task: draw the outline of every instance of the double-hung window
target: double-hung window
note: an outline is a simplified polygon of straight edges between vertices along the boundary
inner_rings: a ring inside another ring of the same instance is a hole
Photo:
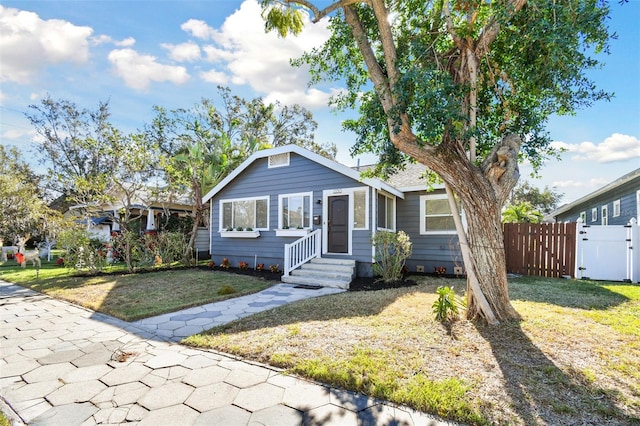
[[[307,193],[289,194],[279,195],[279,229],[307,229],[311,227],[311,222],[312,208],[311,204],[312,196],[312,192]]]
[[[621,213],[621,203],[620,199],[613,201],[613,217],[619,217]]]
[[[597,221],[598,217],[598,209],[596,208],[592,208],[591,215],[591,221],[593,222]]]
[[[268,230],[268,209],[269,202],[268,197],[259,197],[255,198],[250,198],[227,200],[220,200],[220,220],[221,230],[243,228],[245,231],[248,227],[257,230]]]
[[[377,196],[377,229],[384,229],[394,231],[395,229],[395,198],[379,192]]]
[[[421,219],[420,226],[420,234],[455,234],[456,230],[453,215],[449,206],[449,202],[446,194],[435,194],[431,195],[424,195],[420,196],[420,215]],[[461,213],[461,205],[457,201],[459,213]]]

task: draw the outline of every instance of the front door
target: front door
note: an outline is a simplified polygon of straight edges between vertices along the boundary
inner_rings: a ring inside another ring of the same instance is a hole
[[[342,195],[340,196],[330,196],[328,199],[328,223],[327,248],[329,253],[348,253],[349,237],[349,212],[348,208],[349,204],[349,195]]]

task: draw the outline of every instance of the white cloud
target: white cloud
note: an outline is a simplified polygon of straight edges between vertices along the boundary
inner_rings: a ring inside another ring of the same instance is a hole
[[[113,44],[119,47],[129,47],[135,45],[135,40],[132,36],[125,39],[119,41],[115,40],[111,37],[105,34],[90,38],[93,44],[94,45],[109,44]]]
[[[192,41],[175,45],[173,44],[164,43],[160,45],[169,51],[170,58],[176,61],[181,62],[190,62],[198,60],[201,58],[201,52],[200,48],[197,44]]]
[[[92,28],[85,26],[76,26],[66,21],[56,19],[42,20],[36,13],[0,6],[0,58],[2,62],[0,73],[0,81],[10,81],[22,84],[28,84],[37,73],[49,65],[67,62],[83,63],[87,61],[89,56],[89,38],[93,32]]]
[[[228,75],[222,72],[212,69],[212,70],[200,73],[200,78],[207,82],[216,84],[225,85],[229,83],[229,79]]]
[[[568,154],[572,155],[572,160],[582,161],[586,160],[595,161],[599,163],[607,163],[626,160],[634,158],[640,158],[640,141],[637,137],[618,133],[614,133],[601,142],[597,144],[587,141],[577,144],[570,144],[563,142],[553,142],[552,146],[559,149],[561,148],[566,150]]]
[[[551,186],[559,189],[568,188],[589,188],[589,189],[601,187],[609,182],[607,179],[601,178],[591,178],[593,179],[577,180],[556,180],[552,182]]]
[[[134,45],[136,41],[135,38],[131,37],[129,37],[120,41],[114,41],[114,44],[119,47],[130,47]]]
[[[264,95],[266,100],[272,102],[276,100],[286,104],[298,103],[307,107],[326,106],[328,98],[331,94],[317,89],[307,90],[309,78],[308,69],[292,67],[289,63],[290,59],[300,57],[303,52],[319,46],[329,37],[326,20],[313,25],[307,18],[304,31],[297,37],[280,38],[274,33],[264,33],[264,20],[261,16],[261,8],[256,0],[246,0],[234,13],[227,18],[222,26],[217,30],[210,27],[202,21],[188,20],[181,28],[202,39],[211,39],[213,43],[203,48],[208,60],[226,66],[226,70],[230,75],[228,80],[235,84],[248,84],[257,92]],[[218,66],[217,74],[222,71]]]
[[[191,19],[181,25],[181,29],[186,32],[190,34],[194,37],[201,39],[206,40],[212,39],[217,33],[215,29],[207,25],[207,23],[201,20]]]
[[[155,57],[148,55],[142,55],[131,49],[118,49],[110,52],[108,58],[114,67],[115,73],[125,80],[126,85],[137,90],[142,90],[147,89],[152,81],[159,82],[168,81],[177,84],[185,83],[190,77],[185,67],[180,66],[164,65],[157,62]]]

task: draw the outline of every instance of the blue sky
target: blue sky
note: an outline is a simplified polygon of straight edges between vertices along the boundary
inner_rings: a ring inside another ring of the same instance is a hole
[[[0,1],[0,143],[19,147],[30,159],[39,142],[23,113],[49,93],[54,99],[68,99],[83,108],[95,108],[99,101],[109,100],[113,123],[125,132],[140,128],[153,117],[152,105],[160,105],[169,109],[193,106],[202,98],[215,98],[217,84],[231,87],[233,93],[246,98],[260,96],[269,101],[278,100],[285,104],[299,103],[311,110],[319,124],[315,139],[321,142],[335,142],[339,148],[338,161],[353,166],[358,162],[349,156],[349,148],[355,140],[354,135],[340,131],[341,115],[335,115],[325,106],[329,96],[339,90],[339,86],[307,87],[308,76],[305,69],[291,68],[287,60],[320,43],[328,36],[324,23],[308,25],[300,37],[283,40],[264,32],[257,0],[157,1]],[[553,117],[548,128],[554,143],[567,149],[560,162],[551,159],[543,168],[538,179],[529,178],[530,168],[525,164],[520,167],[523,178],[540,187],[549,186],[565,194],[563,202],[570,202],[627,173],[640,166],[640,1],[632,0],[623,6],[612,0],[610,27],[619,37],[611,42],[611,55],[603,57],[606,67],[591,74],[600,88],[616,93],[613,101],[599,103],[571,117]],[[360,158],[363,164],[374,162],[374,157],[366,156]]]

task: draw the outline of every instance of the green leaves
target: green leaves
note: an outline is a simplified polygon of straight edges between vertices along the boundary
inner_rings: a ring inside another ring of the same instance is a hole
[[[284,38],[290,33],[294,35],[297,35],[303,30],[304,24],[300,10],[279,4],[274,4],[266,9],[263,13],[263,17],[265,20],[265,27],[266,31],[276,30],[279,35]]]

